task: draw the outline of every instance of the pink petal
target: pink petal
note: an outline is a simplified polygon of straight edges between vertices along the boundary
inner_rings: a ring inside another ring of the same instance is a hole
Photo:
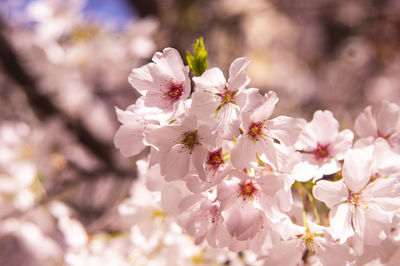
[[[251,114],[250,119],[253,121],[261,121],[269,119],[269,118],[272,114],[274,110],[275,106],[279,99],[274,91],[269,91],[268,93],[264,95],[264,101],[262,105],[260,106]]]
[[[360,137],[364,137],[373,136],[375,137],[378,136],[377,129],[376,121],[374,117],[372,115],[372,110],[371,106],[368,106],[356,119],[355,123],[355,127],[357,132]]]
[[[240,123],[241,125],[240,116],[240,112],[239,107],[235,105],[230,103],[227,103],[219,110],[216,116],[216,118],[218,122],[218,130],[219,134],[223,139],[232,141],[240,135]]]
[[[371,174],[371,170],[370,168],[372,156],[370,149],[364,148],[366,149],[353,149],[346,152],[344,160],[343,171],[342,173],[345,184],[354,192],[358,192],[367,184],[370,179]]]
[[[171,76],[175,77],[178,81],[182,82],[186,80],[185,74],[187,75],[189,71],[189,69],[188,68],[184,66],[182,59],[179,53],[176,49],[172,48],[165,48],[162,53],[159,52],[155,53],[152,59],[157,65],[166,71]]]
[[[321,201],[322,201],[331,209],[340,203],[344,202],[348,199],[349,195],[347,188],[344,183],[343,180],[341,180],[334,182],[323,180],[321,180],[317,182],[317,183],[313,188],[313,193],[314,197]]]
[[[380,107],[376,117],[377,127],[381,137],[385,137],[389,135],[394,132],[396,125],[397,121],[399,120],[400,108],[397,104],[384,101]]]
[[[354,136],[353,132],[347,129],[345,129],[338,134],[332,142],[329,147],[329,151],[330,155],[334,157],[338,160],[343,160],[345,152],[352,147],[353,140]]]
[[[275,137],[286,145],[288,146],[292,145],[296,142],[298,137],[307,122],[303,119],[296,118],[284,116],[279,116],[267,122],[267,126],[272,136]]]
[[[178,144],[174,146],[169,151],[165,152],[160,152],[160,160],[161,174],[165,177],[167,181],[175,180],[183,178],[188,173],[189,167],[190,157],[190,153],[187,151],[185,145]]]
[[[315,134],[320,144],[325,145],[326,145],[332,142],[337,134],[338,133],[339,125],[338,121],[333,116],[332,112],[328,111],[323,111],[319,110],[314,113],[313,118],[313,119],[310,123],[310,129],[315,132]]]
[[[255,110],[257,108],[263,104],[263,98],[259,91],[259,89],[255,88],[250,88],[240,91],[236,96],[236,102],[240,108],[241,112],[246,112]]]
[[[246,57],[242,57],[237,59],[233,61],[230,67],[229,71],[228,88],[233,91],[243,88],[249,84],[250,80],[248,76],[246,74],[246,70],[248,65],[250,61],[250,59]]]
[[[127,157],[136,155],[142,151],[145,147],[143,140],[143,129],[140,124],[130,124],[126,125],[122,125],[117,131],[114,137],[114,144],[120,151],[122,155]]]
[[[212,93],[204,91],[195,91],[192,95],[192,103],[191,105],[192,111],[199,120],[202,120],[207,119],[214,114],[218,107],[218,102],[216,98]]]
[[[354,235],[354,232],[351,223],[353,222],[351,221],[352,217],[351,212],[349,208],[349,204],[344,203],[335,207],[331,210],[329,214],[331,229],[333,237],[340,240],[340,244],[342,244],[350,237]]]
[[[237,169],[242,170],[247,167],[249,162],[257,160],[256,155],[256,144],[246,136],[242,135],[242,136],[238,141],[234,147],[231,152],[231,161],[232,163]]]
[[[194,81],[196,87],[196,91],[211,91],[217,93],[217,92],[221,92],[224,88],[226,81],[224,76],[222,72],[219,68],[212,68],[207,70],[199,77],[193,77],[193,83]]]
[[[286,241],[282,241],[276,244],[270,252],[266,259],[264,266],[296,266],[301,264],[301,259],[305,250],[304,244],[298,239],[293,239]]]

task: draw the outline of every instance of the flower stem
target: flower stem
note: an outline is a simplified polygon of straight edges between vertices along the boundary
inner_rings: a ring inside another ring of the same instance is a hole
[[[303,183],[301,183],[303,190],[307,195],[309,201],[310,201],[313,211],[315,217],[319,225],[321,225],[321,222],[317,208],[316,208],[313,196],[307,188],[305,184]],[[304,199],[303,201],[303,207],[304,205]],[[303,216],[305,215],[303,212]],[[304,208],[303,211],[304,213]]]

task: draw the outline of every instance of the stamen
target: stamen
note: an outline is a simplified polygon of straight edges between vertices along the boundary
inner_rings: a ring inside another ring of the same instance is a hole
[[[208,154],[206,164],[215,171],[219,169],[219,167],[225,163],[224,160],[222,151],[222,147],[212,152],[208,152]]]
[[[316,147],[313,152],[314,154],[315,159],[319,161],[322,161],[330,156],[328,149],[329,144],[325,145],[321,145],[319,142],[317,145],[317,149]]]
[[[258,122],[251,122],[251,124],[248,130],[247,134],[250,138],[251,139],[255,141],[258,141],[261,136],[264,135],[264,136],[266,135],[263,130],[264,125],[265,123],[265,119],[264,121]]]
[[[216,111],[218,112],[225,104],[230,103],[237,105],[237,104],[235,101],[235,95],[237,94],[238,90],[233,91],[229,90],[227,86],[225,85],[224,91],[221,93],[216,93],[214,94],[220,97],[221,104],[218,107]]]
[[[169,87],[162,97],[165,99],[166,99],[172,103],[173,103],[179,100],[179,99],[182,95],[184,92],[183,83],[178,84],[178,83],[173,82],[169,82]]]
[[[193,130],[195,131],[188,131],[183,133],[182,136],[182,140],[177,143],[185,145],[189,150],[191,154],[195,145],[202,145],[198,140],[197,133],[198,135],[198,130]]]
[[[244,201],[248,199],[252,200],[254,199],[254,195],[259,189],[254,186],[253,181],[249,181],[247,182],[246,182],[238,184],[240,188],[239,191],[239,196],[237,197],[242,197]]]

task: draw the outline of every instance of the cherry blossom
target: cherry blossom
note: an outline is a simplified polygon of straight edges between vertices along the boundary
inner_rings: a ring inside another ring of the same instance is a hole
[[[343,160],[345,152],[352,146],[353,134],[350,130],[344,130],[338,133],[339,126],[338,122],[330,111],[316,111],[313,116],[313,120],[307,124],[300,135],[296,144],[296,148],[302,152],[301,164],[302,172],[297,172],[297,180],[302,181],[306,181],[312,178],[316,180],[320,179],[323,175],[327,175],[335,173],[342,169],[339,160]]]
[[[178,108],[181,102],[189,96],[190,92],[190,81],[188,76],[189,68],[183,64],[183,62],[178,52],[172,48],[165,48],[163,53],[157,52],[152,59],[154,63],[150,63],[140,68],[133,69],[129,77],[129,82],[137,91],[143,95],[141,98],[143,101],[145,107],[155,107],[161,110],[159,111],[173,114]]]
[[[340,243],[344,243],[348,238],[354,236],[356,242],[358,241],[372,245],[377,245],[386,237],[390,230],[390,224],[393,218],[394,213],[400,206],[398,179],[394,176],[380,174],[384,172],[375,172],[376,168],[373,165],[373,147],[365,147],[367,148],[349,150],[345,155],[343,169],[343,179],[335,182],[323,180],[319,181],[313,190],[314,196],[325,203],[331,210],[329,215],[330,219],[332,233],[334,237],[340,240]],[[357,246],[357,253],[362,254],[362,247]],[[379,141],[374,147],[379,150]]]
[[[181,121],[177,121],[170,125],[162,126],[151,131],[149,142],[159,150],[159,162],[161,169],[161,174],[168,180],[178,179],[185,177],[189,170],[189,166],[191,162],[200,174],[204,174],[203,160],[207,151],[207,147],[214,147],[216,139],[215,130],[215,124],[211,123],[207,124],[200,124],[194,116],[190,114],[181,118]]]
[[[373,110],[371,106],[368,106],[357,118],[355,122],[355,127],[357,132],[362,138],[358,142],[369,144],[375,139],[379,137],[386,139],[395,151],[399,153],[400,151],[400,107],[396,103],[392,103],[387,101],[383,101],[377,108]]]
[[[193,77],[196,87],[193,95],[192,110],[199,119],[207,119],[213,116],[218,122],[218,132],[221,137],[228,140],[232,140],[240,135],[241,113],[247,109],[251,109],[251,105],[256,105],[260,98],[257,89],[244,89],[249,84],[250,80],[246,74],[246,69],[249,63],[249,59],[244,57],[235,60],[231,65],[229,71],[229,79],[226,81],[221,70],[217,68],[213,68],[206,71],[199,77]]]
[[[249,163],[257,161],[257,156],[265,155],[270,162],[276,165],[281,164],[283,154],[287,152],[286,147],[294,144],[305,123],[303,119],[294,118],[285,116],[281,116],[268,120],[271,116],[278,98],[275,92],[271,91],[264,95],[263,103],[254,110],[243,114],[243,123],[244,131],[237,143],[232,150],[232,163],[237,169],[242,169],[250,165]]]

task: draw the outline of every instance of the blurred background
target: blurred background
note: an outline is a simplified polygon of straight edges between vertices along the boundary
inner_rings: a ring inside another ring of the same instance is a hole
[[[317,109],[330,109],[340,122],[341,128],[353,128],[354,118],[368,105],[374,105],[385,99],[400,103],[400,0],[313,0],[305,1],[283,0],[72,0],[1,0],[0,6],[0,265],[63,265],[65,250],[72,245],[65,231],[77,222],[82,233],[73,233],[75,240],[84,235],[83,244],[92,235],[100,233],[114,234],[126,227],[117,214],[119,203],[131,196],[130,187],[135,178],[136,159],[143,157],[144,153],[130,159],[122,158],[113,145],[113,136],[119,126],[114,107],[124,109],[135,101],[138,94],[127,81],[131,69],[149,63],[154,52],[173,46],[184,56],[186,50],[192,51],[194,40],[203,35],[208,53],[209,67],[218,66],[227,74],[231,62],[237,57],[248,56],[252,60],[247,72],[252,81],[249,85],[264,91],[275,90],[280,98],[276,115],[283,114],[310,119]],[[72,224],[60,226],[61,217],[73,217]],[[48,251],[37,251],[36,241],[41,241]]]

